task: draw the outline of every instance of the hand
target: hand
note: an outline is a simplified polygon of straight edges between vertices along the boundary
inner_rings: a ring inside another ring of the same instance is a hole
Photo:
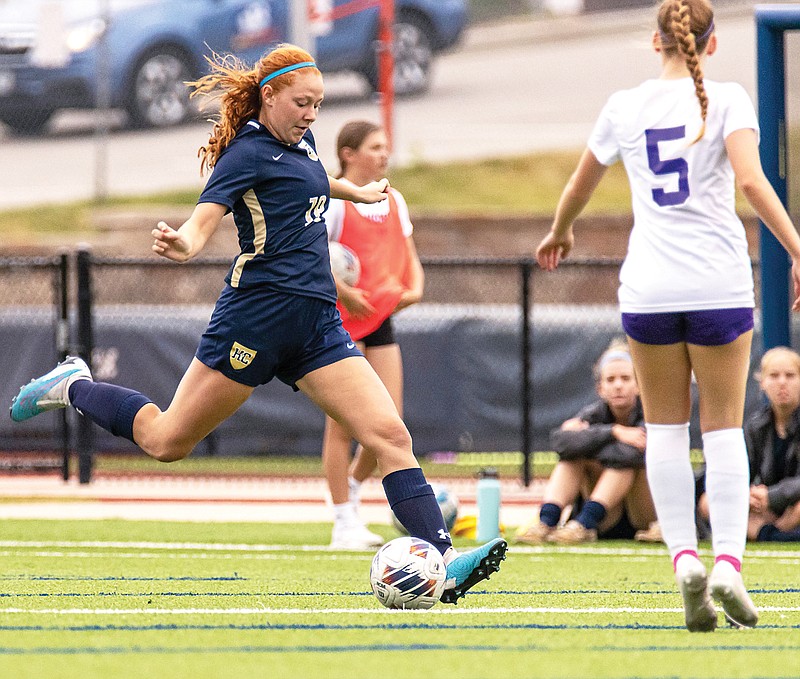
[[[583,431],[589,427],[589,423],[579,418],[571,418],[562,423],[560,429],[563,431]]]
[[[367,294],[363,289],[352,287],[345,292],[341,291],[339,296],[343,306],[354,319],[359,319],[368,317],[376,311],[374,307],[367,301]]]
[[[388,192],[390,187],[388,179],[384,178],[378,181],[374,181],[358,188],[357,193],[358,199],[354,202],[369,203],[376,203],[385,200],[388,196]]]
[[[160,221],[155,229],[151,231],[154,241],[152,249],[155,253],[167,259],[178,262],[184,262],[190,259],[190,245],[187,240],[180,232],[173,229],[164,222]]]
[[[419,302],[421,299],[421,294],[416,291],[408,290],[404,290],[395,308],[395,312],[399,311]]]
[[[621,442],[636,448],[643,452],[646,447],[646,431],[641,427],[631,427],[620,425],[614,425],[612,428],[612,433],[617,440]]]
[[[554,270],[562,260],[568,256],[574,244],[574,237],[571,227],[564,236],[557,236],[552,230],[548,233],[538,246],[536,253],[536,258],[540,267],[548,271]]]
[[[800,263],[793,261],[791,272],[792,282],[793,284],[794,300],[792,307],[792,311],[800,311]]]
[[[768,509],[768,488],[764,485],[758,485],[750,487],[750,509],[755,512],[760,513],[765,513]]]

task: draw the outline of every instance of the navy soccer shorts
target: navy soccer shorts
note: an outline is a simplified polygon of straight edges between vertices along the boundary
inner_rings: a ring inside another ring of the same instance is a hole
[[[363,356],[343,327],[335,304],[325,300],[260,288],[239,289],[226,286],[217,302],[208,327],[202,337],[196,353],[198,360],[239,383],[254,387],[269,382],[274,376],[297,391],[296,382],[311,371],[353,356]]]

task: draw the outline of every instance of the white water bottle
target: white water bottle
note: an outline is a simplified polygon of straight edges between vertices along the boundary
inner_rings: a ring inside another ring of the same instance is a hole
[[[500,536],[500,516],[501,494],[499,477],[495,469],[487,468],[480,472],[477,484],[477,506],[478,510],[477,537],[478,542],[487,542]]]

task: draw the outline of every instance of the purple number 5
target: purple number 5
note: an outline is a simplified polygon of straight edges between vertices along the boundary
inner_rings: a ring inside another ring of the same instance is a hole
[[[681,139],[685,138],[685,126],[651,129],[645,130],[648,161],[649,166],[653,173],[657,175],[678,174],[678,191],[666,191],[660,187],[652,189],[652,195],[655,202],[660,206],[671,206],[683,204],[689,197],[688,165],[685,159],[679,158],[664,160],[660,158],[658,146],[659,142]]]

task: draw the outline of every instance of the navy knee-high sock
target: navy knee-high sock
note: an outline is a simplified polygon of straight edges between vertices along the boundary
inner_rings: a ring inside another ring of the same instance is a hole
[[[384,491],[391,508],[400,522],[408,531],[410,535],[430,542],[443,554],[453,545],[433,491],[427,482],[421,468],[410,468],[390,473],[383,480]]]
[[[605,517],[607,513],[606,509],[602,504],[592,500],[588,500],[583,506],[576,519],[581,525],[588,529],[596,529]]]
[[[562,512],[562,508],[556,504],[548,502],[541,505],[540,512],[540,521],[541,523],[550,527],[555,527],[558,523]]]
[[[71,405],[101,427],[115,435],[123,437],[135,443],[133,436],[133,423],[135,416],[143,406],[153,402],[139,392],[115,385],[87,380],[77,380],[69,387],[69,397]]]
[[[760,529],[756,539],[757,541],[780,542],[800,542],[800,530],[796,529],[789,531],[781,531],[773,524],[766,524]]]

